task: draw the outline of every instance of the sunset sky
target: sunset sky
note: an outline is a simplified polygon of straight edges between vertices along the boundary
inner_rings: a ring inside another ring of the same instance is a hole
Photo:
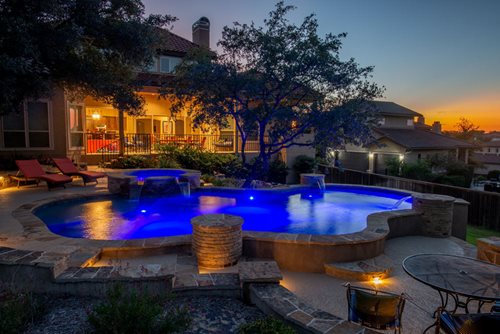
[[[286,2],[298,7],[289,18],[299,24],[306,15],[314,12],[317,16],[320,34],[347,32],[342,57],[354,57],[362,66],[375,65],[373,81],[386,87],[385,98],[424,114],[428,124],[439,119],[445,129],[453,129],[460,117],[466,117],[486,131],[500,130],[500,0],[423,0],[419,1],[403,0],[291,0]],[[274,6],[273,0],[144,0],[147,12],[152,13],[172,14],[180,19],[174,24],[173,32],[191,40],[191,25],[201,16],[207,16],[211,22],[211,47],[217,49],[216,43],[221,37],[222,27],[234,22],[247,23],[253,21],[259,25]]]

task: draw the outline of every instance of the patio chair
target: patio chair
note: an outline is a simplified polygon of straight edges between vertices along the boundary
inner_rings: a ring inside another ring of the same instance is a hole
[[[352,286],[348,283],[345,285],[347,288],[348,314],[348,320],[359,324],[363,326],[379,330],[394,330],[394,333],[400,333],[402,328],[401,319],[405,301],[404,293],[400,295],[366,288]]]
[[[461,314],[451,314],[440,308],[438,311],[438,318],[436,333],[442,331],[447,334],[497,334],[500,328],[500,314],[496,313]]]
[[[15,160],[16,164],[23,175],[21,176],[17,174],[16,179],[18,182],[18,188],[21,181],[35,180],[38,187],[39,181],[45,181],[47,184],[49,190],[55,187],[61,186],[65,188],[65,184],[72,182],[71,177],[65,175],[59,174],[47,174],[43,169],[40,164],[37,160]]]
[[[90,182],[98,183],[98,179],[106,177],[106,174],[101,172],[86,171],[82,171],[78,170],[71,160],[68,158],[53,158],[52,160],[56,166],[64,175],[71,176],[77,176],[82,178],[85,185]]]

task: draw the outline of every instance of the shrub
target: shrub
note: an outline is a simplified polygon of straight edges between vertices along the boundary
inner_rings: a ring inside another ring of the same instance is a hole
[[[158,159],[160,167],[182,167],[182,168],[199,170],[204,174],[223,174],[227,176],[238,176],[242,175],[244,170],[241,163],[240,159],[236,156],[232,154],[222,154],[205,151],[197,147],[187,146],[179,147],[175,145],[158,145],[156,148],[159,153]]]
[[[121,287],[117,285],[109,291],[106,299],[95,307],[88,315],[88,320],[93,329],[93,333],[121,333],[125,334],[142,333],[169,333],[186,329],[189,326],[190,320],[185,309],[177,309],[163,315],[162,301],[158,298],[145,294],[138,294],[134,292],[124,295]]]
[[[242,334],[293,334],[297,332],[291,327],[287,325],[282,321],[272,317],[268,317],[264,319],[260,319],[250,323],[244,324],[239,328],[239,333]]]
[[[288,174],[288,168],[286,164],[286,163],[279,159],[275,159],[270,163],[267,180],[270,182],[272,182],[284,184],[286,183],[286,178]]]
[[[313,173],[317,166],[317,162],[316,159],[305,155],[300,155],[295,158],[292,168],[297,175],[299,175],[302,173]]]
[[[403,163],[401,166],[401,176],[407,178],[424,181],[429,181],[433,178],[432,171],[428,163],[424,160],[420,160],[415,163]]]
[[[14,293],[8,292],[2,293],[0,290],[0,333],[4,334],[17,333],[21,332],[30,324],[41,318],[45,313],[45,309],[40,299],[29,293]]]
[[[128,156],[123,156],[111,161],[109,167],[116,169],[149,168],[153,168],[157,166],[157,162],[149,156],[137,155],[132,155]]]

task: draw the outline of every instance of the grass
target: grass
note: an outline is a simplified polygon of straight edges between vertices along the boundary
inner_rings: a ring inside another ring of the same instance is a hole
[[[500,232],[476,226],[470,225],[468,225],[467,228],[466,241],[474,245],[476,245],[476,241],[479,237],[480,238],[492,236],[499,236],[500,238]]]

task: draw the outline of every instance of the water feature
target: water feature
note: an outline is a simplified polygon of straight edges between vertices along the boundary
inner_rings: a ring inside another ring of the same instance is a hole
[[[408,201],[408,200],[412,199],[412,195],[408,196],[407,196],[403,198],[402,198],[395,203],[391,209],[392,210],[394,210],[399,209],[399,208],[403,203]]]

